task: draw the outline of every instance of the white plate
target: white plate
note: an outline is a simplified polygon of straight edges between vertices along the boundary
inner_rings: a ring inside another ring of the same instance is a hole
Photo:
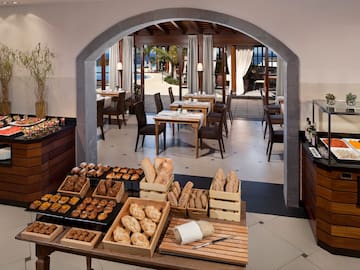
[[[35,122],[27,124],[22,124],[16,123],[16,121],[11,122],[10,125],[15,126],[24,127],[28,127],[33,126],[42,122],[46,120],[44,117],[43,119],[41,119]]]
[[[333,148],[332,146],[331,151],[334,154],[337,159],[342,160],[349,160],[360,161],[360,153],[352,149],[348,148]]]

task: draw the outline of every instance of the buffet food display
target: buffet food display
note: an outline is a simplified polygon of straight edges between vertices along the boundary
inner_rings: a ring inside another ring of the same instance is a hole
[[[348,138],[331,138],[330,146],[330,150],[333,155],[334,155],[336,159],[344,161],[359,161],[360,159],[360,140],[356,139]],[[320,141],[327,147],[329,147],[329,142],[328,138],[320,138]]]
[[[59,187],[56,193],[47,193],[30,203],[27,210],[41,214],[40,218],[25,228],[21,233],[25,240],[58,241],[64,245],[84,249],[93,249],[99,247],[112,252],[127,252],[152,257],[159,243],[160,237],[166,229],[166,237],[174,238],[173,225],[168,226],[168,219],[174,219],[171,224],[178,223],[179,216],[190,222],[195,218],[202,234],[201,238],[175,243],[186,249],[185,242],[193,245],[216,235],[223,233],[218,224],[210,219],[212,208],[212,200],[219,200],[226,195],[226,199],[232,200],[236,195],[240,201],[240,182],[235,173],[230,171],[225,178],[222,168],[218,170],[212,182],[210,191],[196,188],[193,182],[188,180],[182,188],[180,182],[174,180],[174,167],[171,159],[165,158],[156,158],[153,163],[147,157],[141,162],[142,168],[137,169],[118,166],[112,167],[106,165],[83,162],[71,170]],[[140,183],[140,194],[154,192],[163,195],[155,199],[129,197],[125,188],[125,181]],[[122,179],[113,176],[117,174],[129,174],[130,178]],[[221,211],[231,211],[221,204]],[[139,178],[131,180],[133,175],[138,175]],[[228,219],[227,216],[217,216],[221,219]],[[240,224],[234,224],[235,230]],[[211,193],[216,192],[223,195],[217,197],[217,193]],[[186,233],[181,236],[187,238]],[[63,234],[59,235],[64,230]]]

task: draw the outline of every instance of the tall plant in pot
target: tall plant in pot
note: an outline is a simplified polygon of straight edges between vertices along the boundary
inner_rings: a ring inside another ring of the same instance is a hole
[[[14,51],[5,45],[1,44],[0,45],[0,76],[1,92],[2,94],[0,102],[0,114],[5,115],[9,114],[11,111],[11,104],[9,100],[9,83],[12,77],[13,71],[13,67],[16,61],[16,55]]]
[[[52,59],[56,56],[50,50],[47,46],[43,47],[42,48],[39,42],[36,47],[30,52],[19,52],[19,58],[21,63],[29,70],[30,74],[34,79],[36,83],[36,87],[35,91],[36,101],[35,108],[36,106],[36,116],[42,118],[46,116],[46,104],[45,100],[46,90],[46,82],[50,74],[52,74],[53,70]]]

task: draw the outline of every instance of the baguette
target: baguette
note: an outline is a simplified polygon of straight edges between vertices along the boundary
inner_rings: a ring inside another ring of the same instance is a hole
[[[156,173],[154,168],[149,158],[146,157],[142,160],[141,165],[144,172],[146,181],[150,183],[154,183],[156,177]]]

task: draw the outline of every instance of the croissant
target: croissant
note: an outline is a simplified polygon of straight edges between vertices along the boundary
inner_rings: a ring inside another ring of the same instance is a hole
[[[127,243],[125,244],[130,244],[130,238],[129,231],[125,230],[125,229],[118,225],[115,229],[114,228],[113,235],[114,241],[118,242]]]
[[[143,229],[145,235],[149,236],[150,237],[154,235],[157,227],[156,223],[155,223],[151,220],[147,218],[144,218],[144,219],[140,221],[141,228]]]
[[[126,215],[121,218],[121,221],[125,228],[129,230],[134,233],[136,232],[140,232],[141,230],[140,224],[139,223],[136,218],[132,217],[133,216]]]
[[[145,235],[139,232],[135,232],[137,233],[133,233],[131,237],[131,241],[133,245],[143,247],[148,247],[150,246],[150,242],[149,241]]]
[[[161,215],[161,214],[160,210],[155,207],[151,205],[147,206],[146,205],[145,210],[146,216],[156,223],[160,221]]]
[[[129,210],[130,214],[134,217],[139,220],[143,220],[145,218],[145,214],[144,210],[141,207],[140,208],[138,204],[134,203],[130,205]]]

